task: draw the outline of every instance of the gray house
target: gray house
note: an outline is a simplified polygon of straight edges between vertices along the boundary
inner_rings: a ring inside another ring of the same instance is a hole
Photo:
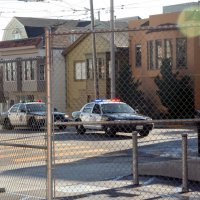
[[[3,40],[0,44],[0,76],[2,76],[2,80],[0,83],[0,91],[1,95],[0,104],[0,112],[8,109],[11,105],[20,101],[29,100],[35,100],[39,99],[46,101],[45,55],[44,41],[45,27],[50,27],[53,32],[61,33],[73,30],[81,29],[88,25],[90,22],[86,21],[72,20],[45,19],[33,18],[14,17],[7,26],[3,35]],[[53,60],[52,79],[52,93],[54,106],[60,111],[66,112],[66,101],[65,61],[62,55],[63,49],[72,44],[80,35],[62,35],[54,38],[52,49]]]

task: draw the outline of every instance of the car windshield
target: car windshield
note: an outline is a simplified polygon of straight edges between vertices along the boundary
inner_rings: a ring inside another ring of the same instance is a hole
[[[136,113],[136,111],[128,105],[123,103],[110,103],[108,104],[103,104],[101,105],[103,114],[110,113]]]
[[[31,112],[45,112],[46,111],[46,107],[45,104],[40,104],[42,103],[38,104],[27,104],[26,106],[28,111]]]

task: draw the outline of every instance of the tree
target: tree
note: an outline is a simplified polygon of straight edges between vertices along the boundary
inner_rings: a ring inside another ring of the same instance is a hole
[[[120,99],[128,104],[134,108],[141,110],[143,106],[142,107],[143,101],[143,94],[141,90],[139,90],[139,85],[140,87],[141,83],[140,81],[135,79],[132,75],[132,73],[129,65],[124,65],[120,70],[118,76],[116,84],[116,93]]]
[[[160,75],[157,76],[154,80],[158,88],[157,93],[163,106],[164,106],[168,109],[168,113],[170,118],[183,118],[193,118],[194,110],[194,95],[190,77],[186,75],[182,77],[181,78],[178,71],[174,73],[172,71],[172,64],[170,59],[163,59],[162,64],[160,70]]]

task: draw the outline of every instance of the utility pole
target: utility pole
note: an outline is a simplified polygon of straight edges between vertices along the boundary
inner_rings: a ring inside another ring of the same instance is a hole
[[[114,5],[113,0],[110,0],[110,26],[111,32],[110,49],[110,59],[111,75],[111,98],[115,98],[116,97],[115,86],[115,52],[114,35]]]
[[[45,41],[46,59],[46,73],[47,79],[46,83],[47,91],[47,200],[52,200],[53,198],[53,185],[52,166],[52,91],[51,84],[52,78],[51,76],[52,70],[51,55],[51,51],[50,28],[46,28],[45,31]]]
[[[90,0],[90,4],[91,16],[91,23],[92,39],[92,44],[93,52],[92,54],[93,58],[93,62],[94,76],[94,86],[95,98],[99,98],[99,91],[98,76],[97,66],[96,51],[96,41],[94,29],[94,13],[93,4],[93,0]]]

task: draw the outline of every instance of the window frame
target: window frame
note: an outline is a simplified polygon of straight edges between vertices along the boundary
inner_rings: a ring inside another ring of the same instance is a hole
[[[148,70],[155,70],[155,51],[154,42],[155,44],[154,40],[151,40],[147,41],[147,52],[148,66]]]
[[[87,78],[86,62],[84,61],[76,61],[74,64],[74,80],[79,81],[86,80]],[[78,70],[80,70],[79,75],[78,72],[77,74]],[[80,66],[77,65],[80,64]]]
[[[162,41],[161,39],[157,39],[156,41],[155,39],[155,58],[156,56],[155,60],[156,66],[155,64],[155,69],[160,69],[161,65],[162,65],[163,55],[163,48]]]
[[[187,38],[183,37],[185,38],[176,38],[176,68],[179,69],[183,68],[187,68]],[[184,43],[179,43],[180,41],[184,41]],[[183,45],[183,47],[182,48],[178,45]],[[181,54],[183,55],[180,55]]]
[[[5,68],[5,81],[7,82],[11,82],[16,81],[16,77],[17,63],[13,61],[11,62],[7,62],[4,64]]]
[[[46,79],[45,74],[45,64],[39,64],[39,80],[41,81],[45,81],[45,77]],[[41,65],[43,67],[41,71]],[[41,77],[42,77],[42,78],[41,79]]]
[[[37,60],[24,60],[23,62],[22,60],[22,65],[24,73],[23,80],[26,81],[35,81],[35,72],[37,65]]]
[[[139,42],[138,44],[135,44],[135,66],[137,67],[141,67],[142,65],[142,51],[141,50],[142,46]]]

